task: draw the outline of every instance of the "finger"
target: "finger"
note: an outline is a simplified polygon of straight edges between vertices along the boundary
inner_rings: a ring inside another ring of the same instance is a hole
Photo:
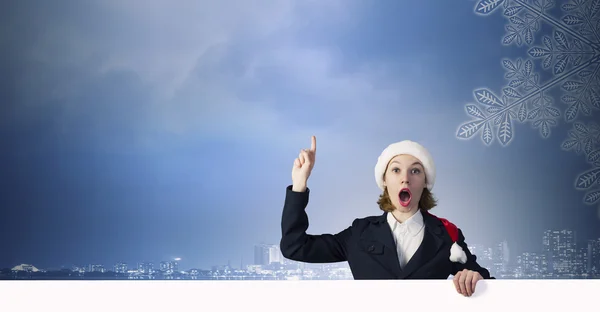
[[[472,287],[471,285],[472,291],[473,294],[475,291],[476,285],[479,280],[482,279],[481,275],[477,272],[474,277],[472,281]]]
[[[297,157],[294,162],[294,166],[299,168],[300,166],[301,168],[301,164],[299,159]]]
[[[474,273],[473,271],[469,271],[467,274],[466,280],[465,283],[465,287],[467,292],[467,296],[471,296],[472,294],[472,282],[474,278]]]
[[[458,272],[454,277],[453,282],[457,292],[460,293],[461,293],[459,283],[460,276],[462,272]]]
[[[461,294],[466,295],[466,288],[465,284],[467,275],[466,273],[468,272],[463,271],[459,279],[459,284],[461,292]]]
[[[304,150],[302,150],[301,153],[302,154],[304,158],[304,162],[302,163],[308,163],[309,165],[312,161],[312,159],[310,155],[310,151],[309,153],[306,149]]]
[[[306,154],[305,156],[310,163],[312,163],[314,161],[315,157],[315,152],[310,149],[305,149]]]
[[[301,166],[302,165],[304,164],[306,160],[305,158],[305,154],[303,150],[301,151],[300,152],[298,157],[300,161]]]
[[[311,139],[311,146],[310,151],[315,152],[316,152],[316,136],[312,136]]]

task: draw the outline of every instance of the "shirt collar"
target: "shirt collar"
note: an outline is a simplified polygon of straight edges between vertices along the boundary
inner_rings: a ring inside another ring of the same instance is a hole
[[[424,226],[424,222],[422,213],[419,208],[416,213],[404,222],[402,223],[398,222],[395,218],[391,212],[387,213],[387,221],[392,231],[400,230],[402,233],[405,229],[410,235],[414,236],[418,234]]]

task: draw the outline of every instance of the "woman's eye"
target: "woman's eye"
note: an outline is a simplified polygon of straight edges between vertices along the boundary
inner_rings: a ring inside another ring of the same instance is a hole
[[[415,168],[415,169],[412,170],[414,174],[416,174],[420,173],[420,170]]]

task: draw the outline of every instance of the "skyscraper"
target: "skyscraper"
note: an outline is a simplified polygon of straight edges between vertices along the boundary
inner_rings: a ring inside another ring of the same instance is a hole
[[[586,262],[586,272],[593,277],[600,277],[600,238],[594,240],[589,240],[587,245]]]
[[[254,265],[263,265],[265,266],[274,263],[283,263],[283,255],[282,255],[278,245],[268,244],[260,244],[255,246],[254,251]]]
[[[500,275],[505,274],[508,270],[508,268],[510,257],[509,249],[507,241],[503,241],[497,245],[493,250],[492,259],[493,257],[493,264],[492,268],[494,275]]]
[[[574,231],[568,230],[548,230],[544,232],[543,239],[543,251],[548,260],[548,272],[557,277],[570,275],[573,266],[577,266],[575,257],[576,251],[576,235]]]
[[[125,263],[120,263],[122,262],[115,264],[114,268],[114,272],[116,273],[123,274],[127,273],[127,264]]]

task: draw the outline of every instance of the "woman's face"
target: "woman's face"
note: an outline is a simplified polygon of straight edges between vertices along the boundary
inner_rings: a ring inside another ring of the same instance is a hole
[[[416,158],[410,155],[398,155],[391,159],[385,174],[384,180],[384,184],[387,188],[388,194],[393,205],[401,212],[409,212],[418,209],[418,203],[423,191],[426,186],[426,180],[424,168],[420,161]]]

